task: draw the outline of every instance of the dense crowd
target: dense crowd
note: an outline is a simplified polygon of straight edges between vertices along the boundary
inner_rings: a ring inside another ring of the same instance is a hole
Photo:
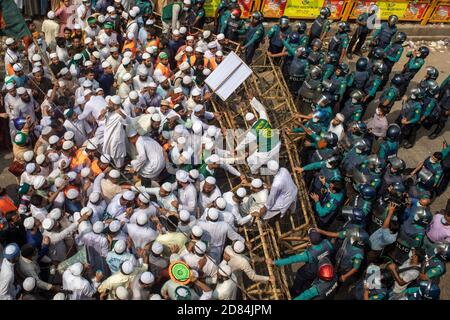
[[[230,150],[221,143],[226,130],[218,124],[223,114],[215,112],[211,102],[216,98],[204,80],[226,59],[234,43],[239,43],[241,56],[250,66],[259,48],[268,43],[268,54],[279,64],[298,109],[292,134],[301,133],[306,137],[301,155],[302,167],[293,168],[306,181],[317,225],[308,230],[310,244],[303,252],[271,261],[255,261],[277,267],[301,262],[290,290],[293,300],[319,299],[400,300],[440,299],[439,279],[444,275],[450,240],[450,206],[433,215],[429,205],[446,190],[450,176],[450,148],[447,144],[410,170],[397,154],[399,147],[413,148],[418,128],[430,129],[430,140],[442,133],[450,112],[450,78],[439,79],[439,70],[428,65],[426,75],[413,89],[409,83],[424,65],[430,49],[424,46],[405,52],[408,59],[401,72],[393,74],[393,67],[403,54],[406,34],[397,30],[398,17],[392,16],[373,32],[371,22],[378,9],[375,5],[357,18],[352,35],[349,22],[339,22],[335,34],[330,37],[330,10],[326,7],[308,28],[305,22],[292,23],[285,16],[268,28],[263,27],[264,16],[257,10],[246,21],[236,0],[221,0],[212,24],[206,24],[204,0],[171,1],[161,6],[160,15],[154,14],[155,2],[142,0],[43,1],[35,13],[23,13],[31,17],[49,9],[39,31],[32,20],[25,20],[32,36],[21,39],[7,38],[1,100],[3,138],[12,142],[13,159],[8,170],[17,177],[17,187],[0,189],[0,240],[2,255],[0,277],[0,299],[135,300],[161,299],[176,300],[228,300],[243,297],[241,280],[277,284],[275,277],[256,273],[247,252],[253,248],[242,231],[260,219],[270,223],[298,213],[297,187],[290,172],[277,161],[281,143],[273,138],[268,111],[254,98],[248,101],[255,111],[244,114],[247,130],[239,139],[237,147]],[[403,105],[395,123],[388,123],[386,116],[399,99]],[[190,269],[187,279],[180,280],[172,270],[173,266]],[[224,184],[226,174],[241,182],[232,192]],[[240,171],[242,161],[250,168],[251,177]],[[372,116],[365,115],[369,104],[378,106]],[[355,71],[347,64],[358,54]]]

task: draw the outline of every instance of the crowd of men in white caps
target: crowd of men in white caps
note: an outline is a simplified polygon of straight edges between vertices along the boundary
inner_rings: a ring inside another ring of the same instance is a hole
[[[68,22],[69,0],[64,0],[56,11],[49,11],[40,31],[30,22],[29,26],[33,39],[6,39],[5,70],[1,101],[5,112],[0,114],[9,129],[5,134],[11,139],[14,158],[8,170],[18,178],[18,186],[12,194],[2,187],[0,202],[2,255],[0,277],[0,299],[65,299],[69,300],[112,299],[228,300],[242,297],[239,280],[276,283],[274,278],[254,271],[247,254],[252,245],[243,238],[242,227],[252,225],[257,217],[270,223],[287,215],[297,214],[297,188],[288,170],[274,158],[281,145],[269,139],[271,128],[263,105],[244,117],[250,128],[235,150],[245,150],[247,144],[257,141],[257,148],[243,157],[251,169],[252,179],[237,170],[233,164],[239,157],[236,151],[225,150],[218,144],[222,131],[217,121],[222,115],[212,111],[212,93],[204,81],[228,53],[227,40],[240,41],[245,61],[249,64],[264,40],[269,43],[269,55],[281,62],[284,75],[298,106],[297,128],[291,131],[306,134],[301,167],[292,169],[302,174],[308,186],[317,226],[309,230],[310,246],[304,251],[275,260],[260,261],[277,267],[302,262],[289,291],[296,300],[318,299],[403,300],[440,299],[439,280],[445,272],[450,239],[450,206],[433,215],[429,204],[446,190],[450,175],[449,146],[445,145],[412,169],[406,169],[405,162],[396,155],[400,146],[411,148],[420,125],[432,130],[430,140],[439,136],[450,113],[450,80],[440,79],[438,70],[429,65],[424,79],[415,79],[420,83],[405,96],[410,81],[424,64],[429,48],[421,47],[407,52],[408,61],[400,74],[389,74],[402,54],[406,34],[397,31],[397,16],[392,16],[371,34],[368,59],[360,51],[371,30],[366,24],[378,8],[372,7],[358,17],[352,39],[348,22],[340,22],[326,49],[321,46],[330,28],[330,9],[324,8],[308,29],[304,22],[291,23],[286,16],[265,31],[261,12],[254,12],[246,22],[236,0],[222,0],[216,12],[214,31],[197,31],[205,24],[204,0],[174,1],[163,7],[161,17],[152,14],[152,1],[77,1],[75,24]],[[182,260],[191,270],[190,281],[181,284],[169,271],[169,265]],[[225,172],[242,180],[239,189],[228,191],[221,182]],[[404,100],[397,122],[389,124],[386,117],[396,100]],[[371,100],[379,104],[371,118],[361,121]],[[258,175],[262,167],[271,172],[269,185]],[[353,59],[352,53],[360,56],[353,71],[345,61]]]

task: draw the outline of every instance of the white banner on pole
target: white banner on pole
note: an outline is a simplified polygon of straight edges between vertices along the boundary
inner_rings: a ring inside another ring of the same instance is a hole
[[[207,78],[205,82],[223,101],[227,100],[230,95],[252,74],[251,68],[246,65],[240,58],[240,57],[233,52],[231,52]]]

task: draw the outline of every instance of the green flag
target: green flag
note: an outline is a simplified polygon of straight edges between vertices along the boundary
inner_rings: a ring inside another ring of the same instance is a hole
[[[20,39],[26,36],[31,36],[29,31],[22,15],[20,11],[13,0],[0,0],[0,10],[1,16],[0,31],[0,35],[5,36],[14,37],[12,38]]]

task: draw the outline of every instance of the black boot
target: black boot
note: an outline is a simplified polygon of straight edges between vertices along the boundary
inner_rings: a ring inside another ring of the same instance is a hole
[[[438,125],[434,131],[428,136],[431,140],[436,139],[442,131],[443,130],[443,126]]]

